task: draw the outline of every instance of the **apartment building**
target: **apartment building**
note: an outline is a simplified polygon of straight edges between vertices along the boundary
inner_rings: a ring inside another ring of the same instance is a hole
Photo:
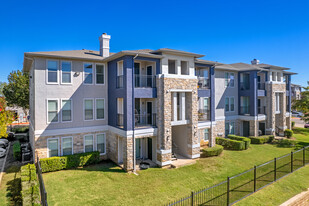
[[[256,136],[264,134],[283,135],[284,130],[291,127],[291,74],[288,68],[265,64],[260,64],[258,60],[253,60],[251,64],[240,63],[227,64],[200,59],[205,55],[164,48],[156,50],[145,49],[139,50],[126,50],[110,54],[110,36],[104,33],[99,37],[100,51],[82,50],[47,52],[28,52],[24,54],[24,71],[30,72],[30,136],[34,156],[42,158],[94,151],[100,151],[102,159],[110,159],[128,171],[134,170],[138,159],[147,159],[162,167],[171,165],[174,157],[199,158],[201,145],[215,146],[215,137],[231,134],[246,136]]]
[[[301,92],[302,87],[300,85],[292,84],[291,85],[291,92],[292,90],[291,94],[291,96],[292,94],[291,99],[293,103],[293,100],[300,100],[301,98],[301,94],[302,90]]]

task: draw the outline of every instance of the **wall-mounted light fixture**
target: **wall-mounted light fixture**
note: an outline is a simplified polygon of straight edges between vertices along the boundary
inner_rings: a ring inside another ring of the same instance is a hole
[[[80,72],[75,72],[74,75],[74,77],[76,77],[80,75]]]

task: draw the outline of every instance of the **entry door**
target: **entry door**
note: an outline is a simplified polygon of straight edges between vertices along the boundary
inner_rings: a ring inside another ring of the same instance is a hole
[[[152,138],[146,138],[148,139],[147,142],[147,146],[148,148],[147,147],[148,151],[148,159],[152,160]]]
[[[259,130],[261,130],[263,136],[264,134],[265,136],[265,123],[259,123]]]
[[[153,86],[152,83],[153,85],[152,71],[152,66],[147,66],[147,87],[153,87]]]
[[[140,87],[140,63],[134,63],[134,67],[135,81],[135,87]]]
[[[152,102],[147,102],[147,124],[153,125],[152,124]]]
[[[135,140],[136,144],[135,146],[136,152],[136,159],[142,158],[141,157],[141,139],[137,139]]]
[[[249,121],[243,121],[243,136],[248,137],[249,137]]]

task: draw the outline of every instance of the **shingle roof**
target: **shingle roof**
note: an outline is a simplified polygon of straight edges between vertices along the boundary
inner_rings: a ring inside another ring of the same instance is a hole
[[[270,68],[284,70],[289,70],[290,68],[283,67],[274,65],[267,64],[261,63],[262,64],[258,64],[256,65],[262,68]]]
[[[154,54],[156,53],[160,53],[164,52],[171,53],[181,54],[191,56],[197,57],[198,58],[206,56],[204,55],[198,54],[196,53],[188,52],[180,50],[171,49],[167,48],[160,48],[160,49],[149,52]]]

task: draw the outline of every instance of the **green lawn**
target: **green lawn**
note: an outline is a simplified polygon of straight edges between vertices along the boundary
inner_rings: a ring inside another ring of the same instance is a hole
[[[302,142],[300,144],[304,146],[305,146],[309,145],[309,129],[305,128],[296,128],[293,130],[294,132],[293,138],[294,136],[298,142]]]
[[[173,200],[189,195],[191,191],[211,186],[224,180],[229,176],[237,174],[251,168],[255,165],[261,164],[274,158],[288,153],[293,149],[289,148],[281,148],[271,145],[251,145],[250,149],[243,151],[231,151],[225,150],[220,157],[216,157],[200,159],[196,164],[176,169],[166,169],[154,168],[139,172],[138,176],[126,173],[112,163],[106,163],[75,170],[66,170],[44,174],[44,179],[48,195],[48,199],[49,205],[148,205],[161,205]]]

